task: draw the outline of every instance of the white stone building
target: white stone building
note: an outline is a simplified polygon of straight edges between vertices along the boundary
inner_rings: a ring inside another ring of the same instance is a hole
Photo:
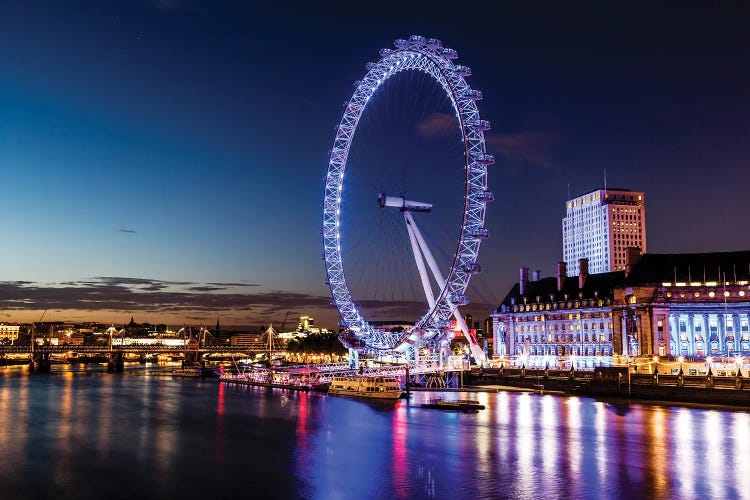
[[[647,251],[644,193],[623,189],[608,188],[596,190],[568,201],[566,205],[566,215],[562,220],[563,246],[563,260],[567,263],[567,276],[575,276],[579,274],[578,264],[580,259],[588,259],[590,273],[594,274],[624,270],[627,260],[627,248],[632,247],[639,248],[642,254]]]

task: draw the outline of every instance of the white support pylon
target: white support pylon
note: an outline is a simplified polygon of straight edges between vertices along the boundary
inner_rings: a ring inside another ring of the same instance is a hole
[[[425,291],[430,307],[433,307],[435,303],[434,297],[420,253],[423,255],[440,289],[445,285],[445,280],[415,221],[409,211],[404,211],[404,216],[412,245],[412,247]],[[468,327],[457,306],[453,306],[453,314],[470,347],[473,357],[478,364],[482,365],[485,360],[484,350],[475,342],[469,331]],[[415,246],[415,237],[417,245]]]
[[[433,292],[425,266],[419,247],[417,239],[419,234],[413,219],[408,211],[403,212],[407,230],[420,277],[425,294],[430,308],[434,307],[435,301]]]

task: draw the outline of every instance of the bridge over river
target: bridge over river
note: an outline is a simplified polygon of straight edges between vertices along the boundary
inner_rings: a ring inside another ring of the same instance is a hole
[[[49,371],[52,356],[63,356],[68,359],[72,357],[102,357],[107,359],[108,371],[119,372],[123,370],[125,356],[170,355],[184,357],[186,363],[198,364],[202,361],[207,361],[212,356],[240,356],[249,357],[269,351],[263,343],[257,343],[239,346],[233,345],[214,345],[188,341],[183,345],[169,345],[150,343],[110,344],[94,345],[56,345],[46,344],[8,345],[0,346],[0,358],[28,356],[29,362],[29,367],[32,372],[45,372]]]

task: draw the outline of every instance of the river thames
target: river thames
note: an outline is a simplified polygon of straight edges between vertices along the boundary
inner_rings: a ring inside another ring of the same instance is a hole
[[[584,398],[512,393],[445,394],[445,398],[473,397],[488,407],[475,415],[420,409],[419,405],[435,393],[415,393],[411,401],[372,403],[312,393],[219,384],[216,380],[176,379],[136,371],[118,375],[64,371],[29,376],[16,369],[0,371],[0,450],[0,487],[5,498],[122,498],[129,497],[240,498],[541,498],[750,498],[750,416],[747,412],[637,404],[612,404]]]

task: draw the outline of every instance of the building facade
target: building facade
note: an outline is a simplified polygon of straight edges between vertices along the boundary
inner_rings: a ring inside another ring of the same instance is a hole
[[[494,355],[508,357],[514,365],[530,367],[566,368],[570,367],[585,368],[611,364],[613,351],[612,305],[614,286],[623,280],[625,272],[589,274],[586,258],[575,266],[583,271],[577,276],[569,277],[566,273],[566,263],[559,262],[556,277],[542,278],[539,271],[535,271],[529,281],[529,268],[521,268],[520,281],[513,286],[492,317]]]
[[[566,214],[562,221],[563,245],[563,259],[566,263],[569,276],[579,275],[578,266],[580,259],[587,258],[589,265],[589,272],[593,274],[624,270],[627,259],[627,247],[638,247],[643,254],[647,251],[645,209],[644,193],[623,189],[599,189],[566,202]]]
[[[20,325],[12,325],[0,324],[0,340],[4,340],[12,343],[15,342],[18,338],[20,330]]]
[[[750,251],[736,252],[692,254],[631,254],[624,285],[615,290],[613,309],[615,353],[619,355],[638,356],[729,357],[750,355]]]
[[[750,356],[750,251],[694,254],[641,254],[637,248],[629,248],[625,270],[606,273],[589,274],[586,259],[580,259],[578,277],[567,277],[566,263],[560,261],[556,277],[542,278],[537,270],[529,281],[528,268],[521,268],[520,281],[514,285],[492,316],[495,355],[509,358],[515,364],[529,367],[558,366],[587,368],[610,364],[619,357],[642,357],[664,356],[696,358]]]

